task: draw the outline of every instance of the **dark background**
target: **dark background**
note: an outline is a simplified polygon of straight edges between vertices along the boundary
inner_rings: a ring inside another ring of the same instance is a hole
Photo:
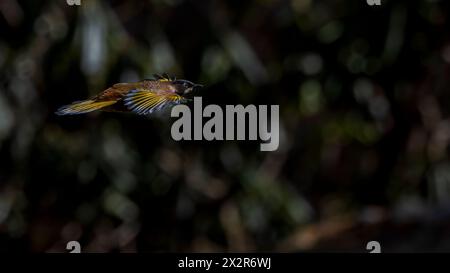
[[[384,252],[450,251],[450,164],[448,147],[450,139],[449,107],[450,51],[449,1],[437,0],[382,1],[382,6],[370,6],[363,0],[283,0],[223,1],[213,0],[97,1],[81,0],[81,6],[70,6],[64,1],[32,1],[0,0],[0,252],[65,252],[67,241],[78,240],[84,252],[265,251],[364,251],[367,241],[378,240]],[[169,133],[173,119],[103,112],[77,116],[55,116],[54,111],[62,105],[92,96],[114,83],[137,81],[162,72],[206,85],[197,95],[202,96],[204,104],[276,104],[280,106],[280,148],[275,152],[259,152],[259,141],[173,141]]]

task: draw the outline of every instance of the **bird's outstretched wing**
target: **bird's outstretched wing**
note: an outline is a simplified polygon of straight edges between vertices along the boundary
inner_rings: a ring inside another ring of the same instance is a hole
[[[179,104],[187,101],[185,98],[175,93],[170,92],[158,93],[159,94],[146,90],[141,90],[137,89],[131,91],[126,94],[123,100],[126,107],[131,111],[137,114],[142,115],[146,115],[150,114],[155,111],[158,111],[167,106],[172,105]]]
[[[159,74],[155,74],[153,75],[155,79],[155,80],[162,81],[172,81],[176,80],[176,77],[172,78],[166,73],[162,74],[163,75]]]

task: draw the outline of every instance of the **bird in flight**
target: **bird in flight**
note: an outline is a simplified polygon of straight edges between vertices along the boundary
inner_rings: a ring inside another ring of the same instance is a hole
[[[148,115],[156,111],[159,111],[169,106],[184,103],[189,100],[185,96],[195,89],[203,85],[195,84],[187,80],[179,80],[170,78],[167,74],[161,75],[156,74],[154,79],[149,79],[133,83],[118,83],[110,87],[91,99],[80,101],[76,101],[71,104],[63,106],[56,111],[56,115],[74,115],[87,113],[98,110],[114,112],[129,112],[141,115]]]

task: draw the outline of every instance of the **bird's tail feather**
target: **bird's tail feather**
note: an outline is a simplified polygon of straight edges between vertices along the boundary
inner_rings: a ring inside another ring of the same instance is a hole
[[[73,103],[69,105],[63,106],[56,111],[55,113],[58,115],[71,115],[82,114],[94,111],[116,103],[116,101],[100,101],[100,102],[92,100],[87,100],[83,101],[78,101]]]

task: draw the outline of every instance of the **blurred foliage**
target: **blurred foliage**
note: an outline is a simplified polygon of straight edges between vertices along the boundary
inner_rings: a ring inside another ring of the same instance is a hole
[[[364,0],[277,0],[227,1],[211,0],[97,1],[81,0],[81,6],[68,6],[65,1],[1,0],[0,9],[0,251],[64,252],[67,241],[79,240],[84,252],[219,251],[365,251],[366,242],[379,239],[384,251],[450,251],[450,162],[448,146],[450,140],[449,105],[450,53],[448,0],[383,1],[380,7],[368,6]],[[60,117],[53,114],[59,106],[94,95],[114,83],[136,81],[164,72],[207,85],[199,94],[205,104],[280,104],[281,144],[277,152],[260,152],[257,141],[173,141],[170,135],[170,118],[107,113]]]

